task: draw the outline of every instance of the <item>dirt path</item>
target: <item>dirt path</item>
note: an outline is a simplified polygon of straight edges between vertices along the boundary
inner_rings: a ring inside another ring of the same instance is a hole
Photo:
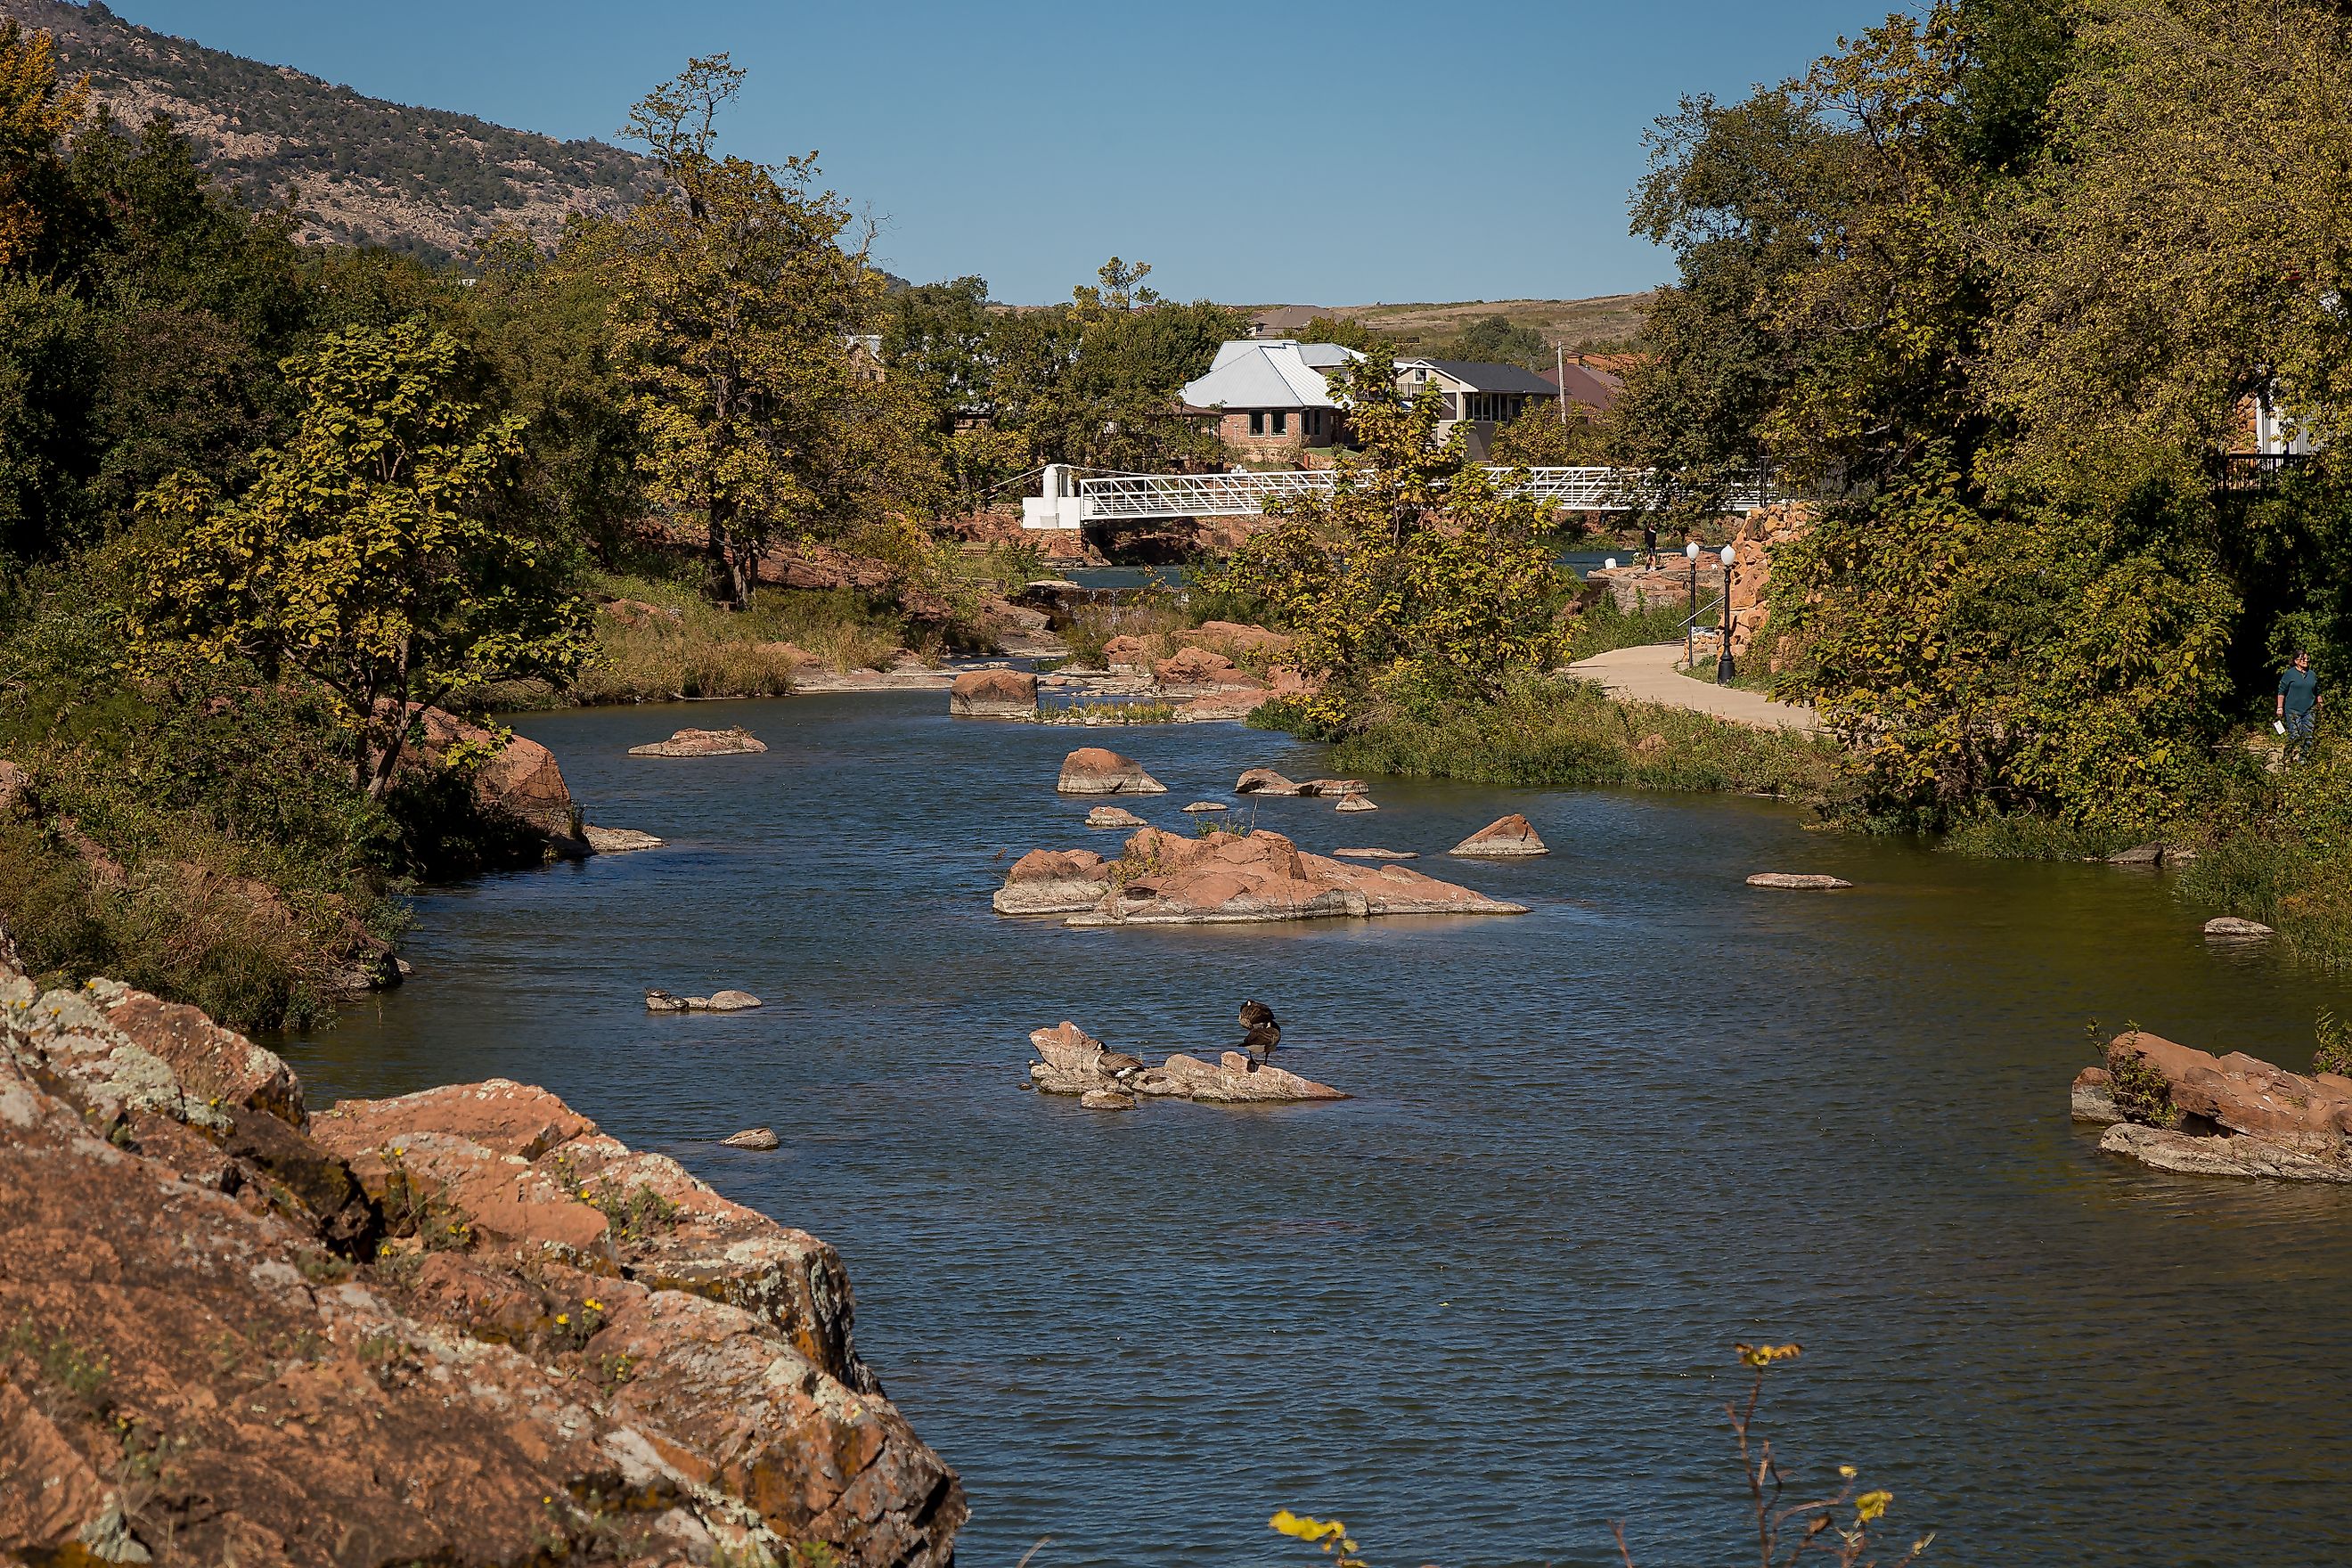
[[[1721,687],[1678,673],[1684,645],[1675,643],[1616,649],[1570,665],[1570,673],[1598,681],[1612,697],[1695,710],[1758,728],[1816,731],[1821,727],[1811,707],[1777,702],[1759,693],[1736,687]]]

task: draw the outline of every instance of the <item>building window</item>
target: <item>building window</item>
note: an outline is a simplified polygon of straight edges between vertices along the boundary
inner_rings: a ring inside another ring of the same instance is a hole
[[[1287,410],[1276,410],[1272,412],[1273,426],[1273,434],[1279,437],[1287,435]]]
[[[1322,415],[1320,410],[1308,410],[1302,415],[1302,426],[1303,433],[1309,437],[1319,437],[1321,431]]]
[[[1265,415],[1263,410],[1252,410],[1249,416],[1250,436],[1260,437],[1265,435]]]

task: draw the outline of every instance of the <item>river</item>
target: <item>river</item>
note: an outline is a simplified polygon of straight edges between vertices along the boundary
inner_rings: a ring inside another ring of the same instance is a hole
[[[1091,731],[948,720],[933,691],[531,714],[512,722],[554,749],[593,821],[659,833],[670,848],[478,881],[421,899],[412,984],[287,1047],[317,1103],[496,1075],[547,1085],[629,1143],[670,1152],[730,1195],[835,1242],[856,1282],[858,1344],[919,1433],[961,1469],[973,1503],[961,1561],[998,1568],[1048,1534],[1034,1568],[1315,1561],[1264,1527],[1276,1507],[1344,1518],[1379,1567],[1615,1563],[1607,1521],[1622,1518],[1642,1568],[1737,1559],[1748,1523],[1722,1402],[1738,1390],[1734,1341],[1801,1341],[1804,1356],[1772,1375],[1765,1422],[1801,1481],[1853,1462],[1944,1563],[2292,1565],[2352,1561],[2352,1192],[2174,1177],[2103,1156],[2065,1111],[2091,1018],[2305,1065],[2317,1006],[2352,1013],[2352,993],[2269,952],[2211,949],[2159,876],[2097,866],[1973,862],[1907,843],[1807,831],[1803,813],[1753,800],[1373,782],[1378,814],[1340,817],[1318,800],[1263,801],[1255,816],[1314,850],[1366,843],[1422,851],[1419,868],[1532,906],[1524,918],[1087,932],[993,916],[988,896],[1012,858],[1034,846],[1114,847],[1050,787],[1065,750],[1104,740],[1139,758],[1172,792],[1131,805],[1162,826],[1255,764],[1319,773],[1319,749],[1228,724]],[[1266,999],[1286,1019],[1285,1064],[1360,1097],[1336,1105],[1246,1112],[1159,1102],[1114,1115],[1023,1091],[1027,1031],[1065,1018],[1139,1053],[1230,1044],[1244,998]],[[623,753],[680,725],[740,722],[773,748],[753,757],[655,762]],[[1520,865],[1431,857],[1509,810],[1530,816],[1555,853]],[[768,1005],[739,1016],[648,1016],[644,987],[751,989]],[[1764,868],[1832,871],[1860,885],[1837,896],[1752,891],[1741,879]],[[713,1141],[755,1123],[777,1129],[780,1153],[737,1153]]]

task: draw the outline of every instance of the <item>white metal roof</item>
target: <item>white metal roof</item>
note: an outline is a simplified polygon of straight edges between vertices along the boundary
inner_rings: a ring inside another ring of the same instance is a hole
[[[1302,345],[1290,340],[1257,341],[1229,341],[1220,347],[1209,373],[1181,388],[1182,401],[1194,407],[1270,408],[1335,408],[1341,405],[1332,395],[1322,367],[1333,368],[1359,356],[1337,345]],[[1317,350],[1312,363],[1302,349]]]

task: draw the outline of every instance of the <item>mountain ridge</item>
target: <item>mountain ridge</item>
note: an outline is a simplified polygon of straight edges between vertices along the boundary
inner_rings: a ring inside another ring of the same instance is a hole
[[[90,78],[93,95],[128,129],[159,113],[170,118],[215,179],[241,188],[248,201],[269,201],[291,188],[299,237],[310,243],[373,244],[439,262],[465,257],[496,228],[510,224],[551,243],[571,211],[606,216],[625,210],[655,179],[648,160],[594,140],[564,141],[497,125],[472,115],[373,99],[289,67],[269,65],[129,23],[98,0],[0,0],[0,16],[53,35],[64,70]]]

